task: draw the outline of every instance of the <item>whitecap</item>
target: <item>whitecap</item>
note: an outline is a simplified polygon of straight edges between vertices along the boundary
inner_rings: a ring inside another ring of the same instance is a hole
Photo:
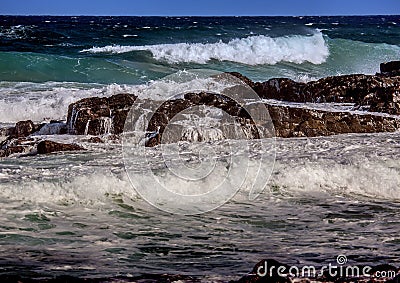
[[[306,62],[317,64],[324,63],[329,55],[329,50],[327,45],[321,32],[317,31],[312,36],[304,36],[298,35],[279,37],[275,38],[263,35],[253,36],[233,39],[228,42],[221,41],[214,43],[186,43],[164,44],[136,46],[130,46],[112,45],[81,50],[81,52],[96,53],[108,53],[117,54],[142,50],[151,52],[153,56],[156,60],[163,60],[171,63],[192,62],[202,64],[206,64],[209,60],[230,61],[250,65],[273,64],[280,62],[288,62],[300,64]]]

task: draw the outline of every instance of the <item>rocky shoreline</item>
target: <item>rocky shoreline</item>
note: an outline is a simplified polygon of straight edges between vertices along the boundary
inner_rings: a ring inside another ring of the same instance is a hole
[[[296,82],[286,78],[274,78],[264,82],[254,82],[239,73],[233,72],[229,73],[241,80],[255,91],[265,102],[275,129],[275,136],[284,138],[324,136],[349,133],[364,133],[393,132],[400,129],[400,62],[381,63],[381,72],[374,75],[359,74],[328,77],[306,83]],[[126,118],[131,107],[137,98],[134,94],[123,93],[104,98],[94,97],[83,99],[69,105],[67,121],[52,121],[48,123],[36,124],[31,121],[20,121],[13,127],[0,129],[0,157],[15,155],[47,154],[53,152],[83,150],[84,148],[76,144],[66,144],[48,140],[48,135],[81,135],[88,136],[87,142],[99,143],[107,139],[115,141],[123,131]],[[197,105],[206,105],[220,108],[230,114],[245,127],[249,128],[251,133],[250,138],[258,138],[247,112],[227,97],[210,93],[186,93],[183,98],[168,101],[159,108],[150,122],[148,131],[157,131],[158,135],[147,142],[147,146],[154,146],[160,143],[163,130],[172,118],[184,109]],[[346,109],[340,108],[333,110],[319,109],[318,104],[333,105],[344,103],[348,105]]]

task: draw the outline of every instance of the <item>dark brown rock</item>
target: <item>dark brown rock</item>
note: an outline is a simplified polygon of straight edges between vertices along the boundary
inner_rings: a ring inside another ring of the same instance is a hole
[[[400,77],[389,77],[357,74],[353,75],[329,77],[307,83],[301,83],[288,79],[281,78],[271,79],[262,83],[255,83],[243,75],[234,72],[230,74],[240,79],[253,88],[261,98],[282,100],[301,103],[312,102],[316,103],[321,102],[353,103],[355,109],[366,109],[372,112],[381,112],[396,115],[400,115]],[[347,133],[391,132],[399,129],[399,121],[396,117],[345,111],[338,111],[332,112],[296,106],[267,105],[278,137],[322,136]],[[129,94],[120,94],[107,98],[86,98],[70,105],[67,122],[70,133],[95,135],[110,134],[118,135],[122,133],[127,115],[137,97]],[[159,144],[165,128],[174,116],[190,107],[198,105],[205,105],[219,108],[235,118],[243,127],[250,127],[251,138],[257,138],[257,132],[248,113],[232,99],[223,95],[202,92],[202,93],[186,93],[183,99],[178,99],[166,101],[159,107],[150,120],[147,130],[150,134],[146,145],[151,146]]]
[[[0,149],[0,158],[9,156],[16,153],[22,153],[26,152],[26,147],[22,146],[12,146],[14,147],[9,147],[5,149]]]
[[[350,133],[394,132],[400,128],[400,118],[380,114],[352,112],[350,111],[336,111],[332,112],[328,111],[296,106],[288,106],[265,104],[268,110],[275,129],[275,135],[278,137],[290,138],[291,137],[311,137]],[[157,110],[151,118],[147,130],[149,133],[149,138],[145,145],[150,146],[154,146],[160,144],[166,127],[174,116],[186,109],[198,105],[203,105],[216,107],[222,109],[237,121],[246,131],[251,133],[247,138],[253,139],[259,138],[258,132],[249,114],[239,105],[233,100],[223,95],[201,92],[203,93],[189,93],[184,95],[184,99],[169,100],[163,103]]]
[[[273,105],[266,105],[268,109],[275,128],[276,136],[285,138],[294,137],[311,137],[350,133],[393,132],[400,128],[400,120],[393,117],[386,117],[381,115],[363,114],[348,112],[330,112],[321,110]]]
[[[255,84],[252,80],[238,72],[229,72],[227,73],[239,79],[252,88],[256,85]]]
[[[4,137],[4,139],[8,137],[9,136],[13,136],[15,133],[15,127],[8,127],[4,128],[0,128],[0,137]]]
[[[96,97],[86,98],[69,105],[67,121],[68,131],[72,134],[84,135],[87,134],[91,135],[114,134],[118,134],[122,133],[126,118],[128,113],[136,98],[136,96],[129,94],[118,94],[107,98],[102,98]]]
[[[251,117],[243,108],[242,106],[232,99],[224,95],[211,93],[202,92],[200,93],[188,93],[184,95],[184,99],[169,100],[163,103],[152,116],[148,124],[147,132],[153,132],[152,136],[146,143],[147,146],[154,146],[160,143],[166,126],[167,126],[173,117],[184,110],[190,107],[203,105],[204,106],[210,106],[218,108],[224,111],[234,118],[240,123],[242,127],[249,127],[253,139],[254,138],[259,138],[259,134],[255,127]]]
[[[0,143],[0,157],[5,157],[13,154],[20,153],[25,153],[27,154],[33,150],[35,145],[35,139],[27,137],[15,138],[13,138],[9,137],[9,138],[5,140]]]
[[[400,115],[400,77],[390,77],[357,74],[351,75],[329,77],[307,83],[299,83],[289,79],[279,78],[281,79],[271,79],[262,83],[255,83],[253,90],[262,98],[302,103],[309,102],[319,103],[321,102],[328,103],[332,102],[341,103],[354,103],[355,107],[362,107],[369,108],[369,111],[379,112]]]
[[[80,146],[75,144],[67,144],[55,142],[53,141],[46,140],[39,142],[37,146],[37,153],[40,154],[46,154],[54,152],[67,151],[76,151],[83,150],[85,149]]]
[[[30,120],[26,120],[28,121],[20,121],[16,123],[14,135],[16,137],[24,137],[28,136],[34,132],[35,132],[36,128],[34,123]]]
[[[101,138],[97,137],[92,137],[88,139],[87,142],[92,143],[104,143],[104,142]]]
[[[256,93],[262,98],[269,99],[274,99],[287,101],[298,102],[310,102],[314,99],[311,97],[305,97],[302,91],[305,85],[304,83],[299,83],[287,78],[274,78],[262,83],[256,82],[253,88]]]
[[[353,103],[357,106],[369,106],[372,100],[380,100],[384,99],[383,94],[395,93],[396,91],[400,91],[400,79],[383,77],[379,76],[365,75],[359,74],[361,75],[351,75],[330,77],[324,78],[314,82],[309,82],[303,90],[303,91],[307,97],[312,97],[311,102],[328,102]],[[389,109],[382,109],[382,112],[390,113]]]
[[[386,73],[396,71],[400,71],[400,61],[388,61],[390,62],[385,62],[380,64],[380,72],[382,73]]]
[[[266,104],[268,110],[275,128],[275,135],[278,137],[290,138],[291,137],[311,137],[350,133],[393,132],[400,128],[400,119],[388,116],[341,111],[331,112],[322,110]],[[218,107],[222,109],[232,116],[235,116],[242,126],[252,126],[252,122],[246,111],[243,112],[240,105],[236,105],[236,103],[220,96],[206,93],[194,94],[193,93],[185,95],[185,100],[169,101],[163,104],[153,116],[150,121],[148,131],[159,131],[159,134],[148,141],[147,146],[153,146],[160,143],[164,129],[169,122],[176,114],[189,107],[195,105],[208,105]],[[256,128],[251,138],[258,138]]]

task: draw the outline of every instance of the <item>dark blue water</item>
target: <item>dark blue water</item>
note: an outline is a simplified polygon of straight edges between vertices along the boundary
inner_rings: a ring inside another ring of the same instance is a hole
[[[209,68],[224,71],[240,71],[256,80],[262,80],[276,76],[284,76],[296,79],[303,79],[356,72],[373,73],[377,71],[379,62],[398,58],[400,51],[400,16],[328,17],[60,17],[40,16],[34,17],[0,16],[0,81],[28,81],[32,82],[61,81],[95,83],[113,83],[136,84],[159,78],[183,68]],[[96,46],[96,51],[81,52]]]
[[[351,264],[399,264],[400,166],[399,133],[349,135],[307,139],[280,140],[273,174],[265,190],[257,200],[248,200],[248,187],[221,208],[199,216],[179,217],[161,212],[138,197],[127,177],[119,144],[91,144],[84,141],[87,137],[51,136],[69,142],[76,141],[88,148],[84,153],[43,155],[0,160],[0,275],[32,277],[38,279],[64,275],[92,278],[106,278],[137,276],[145,274],[184,274],[199,278],[204,282],[225,282],[249,272],[255,263],[264,258],[274,258],[289,264],[320,266],[335,262],[336,256],[342,253],[348,257]],[[285,77],[305,81],[331,75],[378,72],[380,62],[400,58],[400,16],[333,17],[29,17],[0,16],[0,124],[30,119],[36,122],[53,119],[65,119],[69,104],[84,97],[105,96],[126,92],[140,95],[145,83],[185,69],[199,68],[241,72],[254,80],[265,80],[272,77]]]

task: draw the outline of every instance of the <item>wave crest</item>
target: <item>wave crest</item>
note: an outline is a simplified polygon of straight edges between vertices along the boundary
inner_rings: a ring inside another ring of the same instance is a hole
[[[311,36],[302,36],[298,35],[281,37],[274,38],[262,35],[234,39],[226,43],[220,41],[216,43],[188,43],[166,44],[135,46],[129,46],[111,45],[103,47],[95,47],[83,50],[80,52],[99,53],[108,53],[117,54],[135,51],[150,51],[155,59],[160,60],[165,60],[170,63],[195,62],[193,63],[206,64],[209,60],[229,61],[251,65],[274,64],[281,62],[288,62],[300,64],[306,62],[317,64],[324,63],[329,55],[329,50],[321,32],[317,32]]]

